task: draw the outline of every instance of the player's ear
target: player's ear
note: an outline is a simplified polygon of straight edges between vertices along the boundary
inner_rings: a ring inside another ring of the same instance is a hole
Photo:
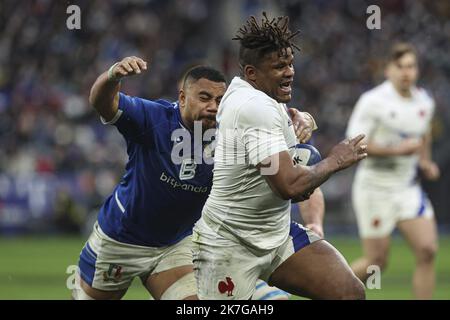
[[[181,88],[179,92],[179,94],[178,99],[180,107],[183,108],[185,106],[186,100],[186,96],[183,88]]]
[[[245,78],[252,81],[256,81],[256,68],[252,65],[245,65],[243,69],[244,74]]]

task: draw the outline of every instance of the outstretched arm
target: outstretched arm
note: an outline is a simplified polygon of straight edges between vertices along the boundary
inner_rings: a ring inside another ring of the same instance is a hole
[[[346,139],[341,142],[332,149],[328,157],[327,157],[315,165],[311,166],[294,166],[291,156],[287,151],[282,151],[267,158],[259,164],[260,171],[266,178],[273,191],[285,200],[303,201],[319,186],[323,183],[334,173],[344,169],[354,164],[367,157],[366,149],[366,145],[360,143],[364,136],[362,134],[352,139]]]

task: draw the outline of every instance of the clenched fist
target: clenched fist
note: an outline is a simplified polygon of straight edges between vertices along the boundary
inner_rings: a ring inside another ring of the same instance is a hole
[[[140,58],[133,56],[129,56],[131,57],[126,57],[119,62],[115,64],[109,69],[108,74],[108,79],[112,81],[118,81],[122,78],[128,76],[139,74],[143,71],[147,70],[147,62]]]

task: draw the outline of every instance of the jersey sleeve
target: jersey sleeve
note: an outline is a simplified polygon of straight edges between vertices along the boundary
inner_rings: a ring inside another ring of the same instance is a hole
[[[271,100],[258,97],[250,100],[247,104],[243,106],[239,115],[239,123],[238,127],[242,133],[242,139],[250,164],[257,165],[267,158],[282,151],[287,151],[288,149],[283,132],[283,122],[282,117],[276,104]]]
[[[119,92],[119,100],[118,111],[115,117],[111,121],[102,123],[115,125],[125,138],[136,142],[140,142],[144,136],[152,132],[155,125],[155,113],[162,107],[159,103],[137,97],[132,97]]]
[[[362,133],[366,135],[366,139],[370,139],[371,135],[373,132],[377,124],[376,104],[374,103],[373,98],[363,94],[359,99],[355,106],[350,118],[346,133],[347,138],[352,138]]]

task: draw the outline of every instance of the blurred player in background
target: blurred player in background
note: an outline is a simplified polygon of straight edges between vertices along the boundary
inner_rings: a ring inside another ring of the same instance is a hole
[[[285,106],[291,99],[293,76],[293,51],[296,46],[291,41],[295,35],[288,28],[288,16],[271,20],[264,14],[261,24],[252,16],[240,30],[236,38],[241,43],[240,54],[241,77],[234,78],[222,99],[217,117],[218,125],[218,144],[216,149],[213,187],[203,210],[201,219],[194,226],[194,262],[199,299],[250,299],[254,293],[257,279],[267,280],[269,284],[294,294],[311,298],[334,299],[365,299],[364,287],[354,274],[340,253],[332,246],[310,230],[290,221],[290,200],[299,201],[307,199],[313,191],[334,173],[352,165],[365,157],[365,145],[358,144],[364,135],[343,141],[332,149],[328,157],[313,166],[294,166],[292,157],[297,141]]]
[[[115,125],[126,140],[129,158],[125,175],[101,209],[92,234],[81,252],[79,264],[81,288],[76,288],[73,292],[74,299],[120,299],[126,292],[134,277],[140,277],[143,284],[155,299],[196,299],[196,285],[192,270],[191,235],[193,224],[199,219],[202,207],[209,193],[212,182],[212,164],[195,162],[192,156],[195,152],[184,154],[181,164],[174,163],[171,152],[177,143],[186,143],[195,149],[194,134],[190,134],[188,141],[173,141],[174,130],[194,133],[194,121],[199,121],[203,130],[214,129],[217,108],[226,88],[225,78],[220,72],[209,67],[199,66],[188,71],[183,80],[179,95],[179,102],[173,103],[162,100],[151,101],[135,97],[130,97],[120,92],[120,80],[124,77],[145,72],[148,63],[137,57],[127,57],[99,76],[91,91],[90,102],[101,116],[103,123]],[[299,135],[304,139],[309,139],[314,123],[313,119],[296,111],[292,111]],[[209,142],[198,145],[202,153]]]
[[[351,136],[358,132],[365,132],[369,158],[358,167],[353,186],[353,203],[357,218],[364,256],[351,265],[355,273],[363,282],[368,278],[367,267],[374,264],[385,270],[388,257],[391,234],[396,226],[410,245],[416,258],[416,268],[413,279],[414,296],[420,299],[431,299],[435,283],[434,260],[437,249],[437,232],[432,205],[419,184],[417,177],[418,169],[426,179],[437,180],[440,174],[438,167],[431,159],[431,133],[430,124],[434,110],[434,101],[424,90],[416,86],[418,75],[418,58],[415,50],[410,44],[400,43],[393,46],[385,73],[387,81],[362,95],[356,105],[348,125],[347,136]]]

